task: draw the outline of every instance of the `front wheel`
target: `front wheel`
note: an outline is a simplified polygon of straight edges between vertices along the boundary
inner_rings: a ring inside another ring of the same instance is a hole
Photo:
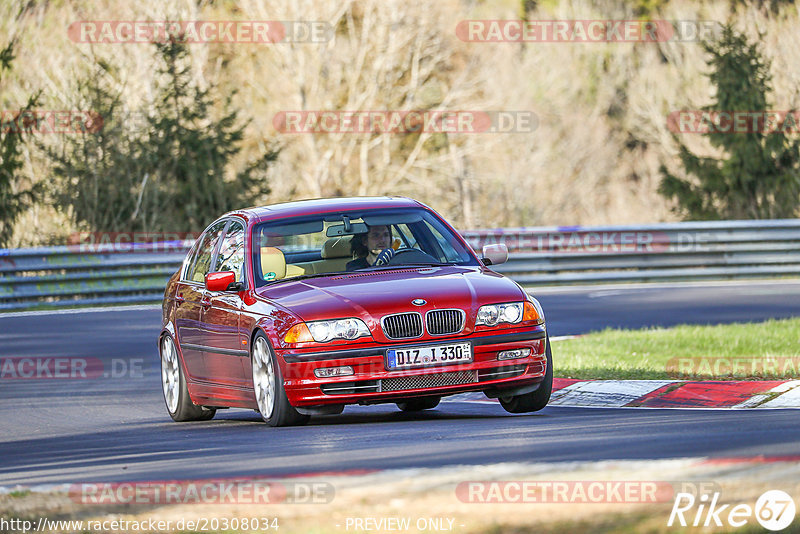
[[[164,335],[160,343],[162,388],[167,409],[169,414],[173,420],[177,422],[211,420],[214,416],[217,410],[196,405],[192,402],[188,392],[186,381],[173,338],[169,335]]]
[[[254,341],[252,355],[252,366],[253,386],[258,409],[264,421],[272,427],[302,425],[308,422],[309,416],[300,414],[290,404],[287,398],[279,365],[275,355],[263,333],[258,333]]]
[[[500,397],[500,402],[504,409],[511,413],[526,413],[538,411],[544,408],[549,401],[552,390],[553,377],[552,360],[549,336],[546,339],[546,370],[544,378],[540,385],[536,390],[529,393],[508,397]]]

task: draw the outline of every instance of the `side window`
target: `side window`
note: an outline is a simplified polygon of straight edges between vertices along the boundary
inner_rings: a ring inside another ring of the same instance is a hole
[[[190,269],[188,279],[195,282],[204,282],[205,276],[209,271],[214,250],[228,221],[224,220],[214,225],[204,234],[198,247],[198,251],[192,267]]]
[[[241,282],[244,278],[244,228],[242,224],[237,221],[230,225],[222,242],[214,268],[212,272],[225,271],[233,271],[236,275],[236,281]]]
[[[191,269],[193,265],[196,258],[199,247],[200,238],[198,238],[198,242],[195,243],[185,257],[184,262],[182,268],[182,273],[181,280],[183,281],[190,280]]]

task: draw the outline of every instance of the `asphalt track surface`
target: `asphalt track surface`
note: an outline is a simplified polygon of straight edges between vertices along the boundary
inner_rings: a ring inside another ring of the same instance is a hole
[[[108,373],[112,360],[137,370],[124,376],[76,380],[0,380],[0,486],[85,482],[183,479],[261,475],[268,476],[322,472],[526,461],[535,462],[678,458],[685,457],[796,456],[800,450],[800,428],[795,410],[734,410],[614,409],[551,407],[532,415],[509,415],[496,403],[445,401],[435,410],[414,415],[400,413],[394,405],[348,406],[343,415],[312,418],[309,426],[275,429],[263,424],[256,413],[246,410],[221,410],[211,422],[173,424],[164,409],[155,340],[160,326],[160,310],[135,308],[46,314],[0,316],[0,357],[91,357],[101,359]],[[551,336],[578,334],[607,327],[637,327],[686,323],[711,324],[800,316],[800,281],[533,290],[545,307]]]

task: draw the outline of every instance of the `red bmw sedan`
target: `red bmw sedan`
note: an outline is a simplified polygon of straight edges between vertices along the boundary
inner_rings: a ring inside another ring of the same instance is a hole
[[[427,206],[408,198],[384,197],[301,201],[229,212],[211,224],[188,252],[180,270],[168,281],[163,302],[163,326],[159,338],[163,392],[168,412],[175,421],[212,419],[217,409],[234,407],[256,409],[270,426],[305,424],[311,415],[340,414],[346,404],[396,403],[402,411],[417,411],[436,407],[442,396],[480,390],[514,414],[542,410],[550,398],[553,374],[543,310],[518,284],[488,268],[507,259],[505,245],[486,245],[479,257],[449,224]]]

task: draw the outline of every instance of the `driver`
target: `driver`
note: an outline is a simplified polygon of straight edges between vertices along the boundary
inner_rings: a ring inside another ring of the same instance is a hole
[[[385,261],[391,258],[391,254],[387,254],[387,249],[393,251],[391,247],[391,229],[387,226],[382,225],[378,226],[369,227],[368,233],[355,234],[351,240],[351,250],[355,259],[346,264],[346,270],[351,271],[376,265],[377,258],[386,256]]]

